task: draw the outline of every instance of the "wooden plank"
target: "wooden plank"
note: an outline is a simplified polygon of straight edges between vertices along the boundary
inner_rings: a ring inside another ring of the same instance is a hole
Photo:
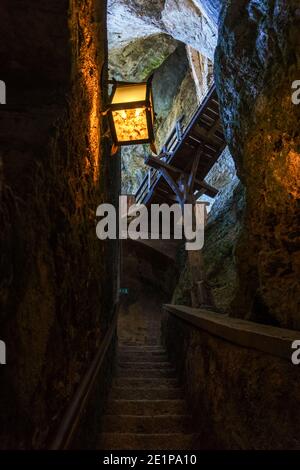
[[[192,189],[193,189],[197,171],[198,169],[200,158],[203,152],[202,147],[201,145],[200,145],[196,154],[193,160],[191,171],[188,180],[187,187],[188,191],[192,191]]]
[[[169,185],[172,190],[175,194],[177,198],[178,203],[181,205],[184,203],[183,199],[183,195],[175,181],[174,181],[172,177],[165,168],[161,168],[160,171],[165,180]]]
[[[169,173],[167,174],[174,173],[179,175],[182,174],[182,170],[177,168],[172,165],[166,163],[159,160],[157,157],[149,156],[146,161],[149,166],[153,166],[155,168],[159,168],[160,172],[163,169]],[[218,190],[210,185],[203,181],[199,181],[196,177],[195,182],[196,189],[198,189],[202,188],[207,192],[213,196],[210,197],[215,197],[216,194],[218,194]],[[185,175],[189,176],[189,172],[184,172]],[[171,175],[172,179],[174,178]]]

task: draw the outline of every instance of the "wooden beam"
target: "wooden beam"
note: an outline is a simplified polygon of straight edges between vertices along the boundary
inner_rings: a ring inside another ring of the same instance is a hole
[[[165,168],[161,168],[160,171],[163,177],[175,194],[177,198],[178,203],[182,206],[184,203],[183,199],[184,197],[175,181],[174,181],[172,177]]]
[[[158,158],[150,155],[145,159],[145,163],[148,165],[161,171],[163,169],[167,171],[169,173],[174,173],[178,175],[185,174],[187,177],[190,174],[174,166],[162,161]],[[211,186],[204,181],[201,181],[195,178],[194,182],[195,184],[198,188],[202,188],[207,192],[213,195],[210,197],[215,197],[218,193],[217,189]]]
[[[202,149],[202,145],[200,144],[199,148],[193,160],[193,162],[187,185],[188,185],[188,190],[190,193],[193,189],[197,171],[198,169],[200,158],[203,152]]]

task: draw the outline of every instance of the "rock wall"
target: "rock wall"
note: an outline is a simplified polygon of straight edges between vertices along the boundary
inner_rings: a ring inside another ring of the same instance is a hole
[[[199,52],[188,45],[186,48],[189,61],[190,67],[195,84],[198,99],[198,103],[201,103],[208,92],[213,83],[213,64],[209,59]]]
[[[291,328],[300,329],[299,271],[300,267],[299,236],[299,208],[300,144],[298,126],[300,115],[300,107],[293,104],[291,98],[291,85],[294,80],[299,79],[300,42],[299,29],[300,21],[299,4],[296,0],[264,1],[241,0],[238,5],[232,1],[226,3],[221,14],[218,45],[215,58],[215,73],[226,136],[238,170],[238,174],[246,188],[247,210],[245,223],[237,252],[237,262],[239,273],[239,282],[234,311],[243,317]]]
[[[232,302],[236,294],[238,283],[236,269],[236,258],[235,253],[237,242],[239,238],[244,218],[245,204],[245,194],[243,186],[236,174],[236,170],[234,162],[228,148],[226,148],[222,155],[207,176],[206,181],[211,185],[220,191],[214,200],[210,199],[211,207],[208,218],[205,234],[205,241],[203,252],[205,271],[208,284],[213,298],[214,304],[218,311],[225,313],[231,313]]]
[[[186,394],[199,434],[198,448],[202,450],[210,449],[215,450],[223,449],[230,450],[294,450],[300,448],[299,433],[299,390],[298,381],[299,371],[289,360],[237,345],[199,329],[171,315],[166,314],[163,323],[163,334],[170,358],[176,367],[185,387]]]
[[[0,8],[3,36],[0,46],[1,74],[7,85],[7,106],[0,108],[0,140],[1,178],[0,182],[1,256],[0,317],[1,338],[7,342],[7,366],[1,366],[1,400],[0,404],[1,424],[1,448],[42,448],[58,424],[67,404],[101,341],[109,324],[116,293],[116,246],[98,242],[95,232],[95,209],[104,200],[114,200],[118,194],[119,177],[118,160],[108,158],[109,142],[106,125],[99,117],[105,94],[101,86],[101,72],[106,55],[105,4],[89,0],[85,2],[64,0],[49,2],[42,0],[32,10],[26,1],[15,2],[2,0]]]
[[[160,67],[169,56],[175,51],[180,43],[171,37],[165,34],[152,34],[150,36],[139,38],[126,45],[122,48],[112,47],[109,50],[109,71],[111,77],[121,81],[138,82],[146,81],[153,72]]]
[[[166,254],[167,250],[164,250],[164,241],[153,241],[151,246],[130,240],[122,240],[122,264],[121,287],[128,289],[128,293],[121,296],[119,311],[118,328],[118,339],[122,343],[150,344],[159,342],[161,332],[161,328],[162,304],[170,301],[178,273],[173,259]]]
[[[197,0],[155,0],[150,2],[145,0],[108,0],[108,19],[109,45],[110,49],[123,49],[131,42],[141,38],[161,33],[167,34],[175,39],[191,46],[199,51],[204,55],[212,59],[217,42],[217,36],[216,17],[217,19],[220,0],[205,0],[204,2]],[[134,29],[127,26],[134,24]]]
[[[236,248],[244,218],[245,206],[245,193],[244,188],[237,176],[234,161],[227,147],[207,176],[206,181],[219,190],[218,195],[213,199],[203,195],[199,200],[209,203],[207,223],[205,230],[204,246],[202,251],[206,278],[215,309],[221,313],[230,313],[238,286],[236,259]],[[192,279],[187,260],[187,255],[182,245],[178,252],[178,264],[181,274],[173,296],[172,303],[182,305],[191,306],[191,297]]]
[[[176,50],[162,65],[154,74],[153,83],[154,102],[156,115],[156,130],[155,134],[157,150],[160,151],[170,133],[173,129],[178,119],[182,116],[184,116],[183,124],[186,125],[197,108],[197,98],[195,84],[193,80],[185,47],[181,45]]]

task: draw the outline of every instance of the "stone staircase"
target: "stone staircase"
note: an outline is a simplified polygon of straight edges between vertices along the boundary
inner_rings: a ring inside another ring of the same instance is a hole
[[[183,391],[178,382],[175,371],[169,361],[165,350],[160,345],[132,345],[124,344],[119,346],[118,364],[107,408],[103,418],[100,448],[107,450],[188,450],[193,449],[196,436],[193,432],[191,417],[187,409]]]

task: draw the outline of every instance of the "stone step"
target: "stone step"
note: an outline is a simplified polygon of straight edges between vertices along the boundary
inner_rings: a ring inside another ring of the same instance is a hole
[[[123,370],[134,369],[155,369],[159,368],[160,369],[167,369],[172,367],[170,363],[171,362],[118,362],[118,367]]]
[[[113,387],[112,389],[111,398],[115,399],[146,400],[158,400],[179,399],[183,398],[183,390],[179,387],[169,387],[167,388],[157,388],[159,387],[149,388],[150,387],[145,388]]]
[[[109,401],[106,410],[106,414],[117,414],[153,416],[160,415],[158,416],[167,415],[183,415],[187,413],[187,408],[185,400],[181,399],[150,400],[136,400],[116,399]]]
[[[169,362],[167,355],[162,353],[156,354],[143,352],[139,353],[130,353],[126,353],[118,354],[118,361],[122,363],[123,362]]]
[[[176,373],[175,369],[171,368],[165,369],[155,368],[157,369],[121,369],[119,368],[116,373],[117,378],[121,377],[136,378],[140,377],[145,378],[171,378],[176,377]]]
[[[107,450],[174,450],[189,450],[193,449],[193,444],[195,440],[195,436],[192,434],[185,434],[181,433],[177,434],[154,434],[114,433],[103,433],[100,443],[100,449]]]
[[[176,416],[172,415],[166,415],[162,416],[158,415],[153,417],[143,415],[139,416],[135,415],[134,416],[128,415],[105,415],[103,418],[103,432],[110,433],[115,433],[154,434],[159,433],[157,434],[187,433],[191,432],[191,416],[187,415],[180,415]]]
[[[155,387],[162,388],[166,388],[172,386],[174,387],[179,386],[178,379],[174,377],[170,378],[146,378],[140,377],[136,378],[128,377],[121,377],[114,379],[113,386],[119,387],[136,388],[134,387],[143,388]]]
[[[166,349],[160,345],[126,345],[122,344],[118,346],[118,350],[120,351],[139,352],[143,351],[148,352],[153,352],[151,351],[158,352],[166,352]]]

